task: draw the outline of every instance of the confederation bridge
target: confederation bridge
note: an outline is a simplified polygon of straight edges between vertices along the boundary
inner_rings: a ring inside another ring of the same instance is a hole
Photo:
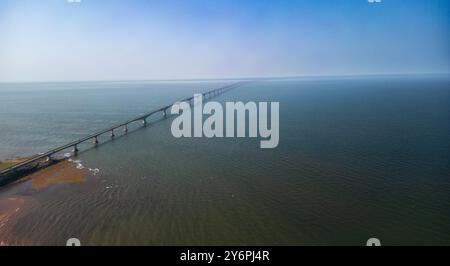
[[[56,148],[14,165],[5,169],[0,172],[0,185],[1,185],[9,181],[9,179],[17,179],[18,174],[31,172],[30,168],[39,168],[39,163],[44,161],[48,163],[52,161],[52,156],[70,148],[75,155],[79,151],[78,146],[82,143],[90,141],[95,145],[97,145],[99,136],[106,134],[111,138],[115,138],[115,131],[122,129],[125,134],[128,132],[128,126],[133,123],[142,123],[143,127],[147,125],[147,121],[151,116],[160,115],[166,116],[173,104],[170,104],[140,116],[99,131],[69,143]],[[222,87],[202,93],[204,99],[209,99],[242,85],[245,82],[239,82],[226,86]],[[192,96],[177,102],[188,102],[193,105],[194,97]]]

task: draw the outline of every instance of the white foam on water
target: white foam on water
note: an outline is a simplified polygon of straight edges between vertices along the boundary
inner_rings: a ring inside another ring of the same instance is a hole
[[[79,169],[83,169],[85,168],[83,164],[82,165],[81,160],[72,160],[70,159],[67,161],[72,162],[75,164],[76,164],[76,168]]]
[[[69,153],[64,154],[64,156],[67,158],[68,158],[67,161],[75,164],[75,167],[80,170],[86,168],[82,163],[82,161],[78,159],[79,160],[72,160],[74,159],[70,158],[71,154]],[[96,168],[87,168],[88,171],[94,175],[94,176],[100,173],[100,169]],[[65,156],[70,156],[68,157]]]
[[[84,169],[86,168],[82,163],[82,161],[78,159],[76,160],[74,160],[70,158],[68,158],[67,161],[75,164],[77,169]],[[98,168],[88,168],[86,169],[95,176],[96,175],[100,172],[100,169]]]
[[[94,176],[100,172],[101,171],[97,168],[88,168],[88,169]]]
[[[120,185],[116,185],[112,184],[112,185],[104,187],[107,189],[118,188],[119,186]]]

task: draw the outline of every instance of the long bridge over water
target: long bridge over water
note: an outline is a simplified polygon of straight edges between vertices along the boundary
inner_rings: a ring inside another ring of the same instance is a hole
[[[147,125],[147,119],[154,115],[161,114],[166,118],[168,110],[174,105],[170,104],[160,108],[118,124],[114,125],[110,127],[96,132],[87,136],[61,146],[41,154],[9,167],[0,171],[0,185],[4,177],[16,174],[33,164],[38,163],[44,160],[47,161],[51,161],[53,156],[62,151],[72,148],[72,152],[75,154],[79,151],[78,146],[80,144],[91,140],[94,145],[98,145],[98,137],[109,133],[110,139],[115,137],[114,131],[121,129],[126,133],[128,132],[128,126],[133,123],[140,122],[145,126]],[[222,87],[202,93],[203,98],[209,99],[242,85],[245,82],[238,82],[233,84]],[[194,97],[192,96],[179,101],[177,102],[188,102],[192,105]]]

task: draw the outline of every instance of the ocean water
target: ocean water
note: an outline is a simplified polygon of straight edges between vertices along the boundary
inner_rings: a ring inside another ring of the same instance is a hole
[[[133,128],[133,132],[110,141],[105,136],[97,149],[86,143],[70,165],[81,166],[82,179],[76,182],[51,182],[47,185],[36,186],[32,179],[0,188],[0,211],[13,200],[18,207],[11,213],[3,215],[3,225],[0,229],[0,241],[4,244],[62,245],[71,237],[78,237],[84,245],[363,245],[371,237],[379,238],[383,245],[414,244],[450,244],[450,78],[445,76],[361,77],[260,81],[247,84],[213,99],[217,101],[278,101],[280,105],[280,143],[276,149],[259,149],[259,138],[174,138],[170,131],[172,118],[156,121],[146,128]],[[233,82],[104,82],[0,84],[0,159],[35,154],[176,100]],[[63,173],[48,173],[54,181]]]

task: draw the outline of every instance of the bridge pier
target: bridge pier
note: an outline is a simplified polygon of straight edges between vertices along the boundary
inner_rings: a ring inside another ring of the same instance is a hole
[[[125,135],[128,131],[128,126],[126,125],[124,125],[124,129],[123,130],[125,133]]]
[[[79,148],[78,150],[77,145],[74,145],[73,148],[72,152],[75,154],[77,154],[79,152]]]
[[[113,138],[115,137],[114,132],[114,130],[111,130],[110,137]]]
[[[145,120],[144,118],[142,122],[144,127],[148,125],[147,124],[146,118]]]
[[[98,140],[97,136],[95,136],[92,141],[93,144],[97,145],[98,144]]]

